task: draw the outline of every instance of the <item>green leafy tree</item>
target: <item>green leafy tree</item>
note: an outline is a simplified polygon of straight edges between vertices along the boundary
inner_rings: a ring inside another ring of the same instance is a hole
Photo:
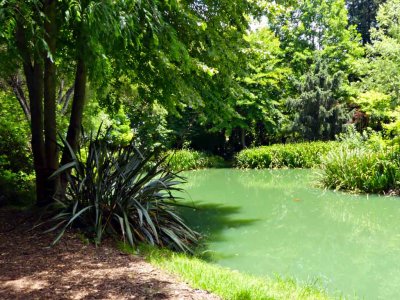
[[[235,90],[234,98],[225,98],[224,105],[216,107],[215,105],[206,107],[188,107],[181,113],[187,120],[169,118],[172,125],[178,136],[177,144],[182,145],[185,139],[192,141],[194,146],[201,140],[207,140],[207,143],[214,144],[215,148],[221,148],[221,144],[225,143],[225,147],[244,148],[250,143],[255,145],[269,142],[280,130],[285,116],[280,112],[284,107],[283,101],[286,95],[288,79],[291,74],[291,70],[284,61],[284,53],[280,47],[280,43],[272,31],[267,28],[260,28],[259,30],[248,33],[245,38],[246,43],[242,44],[241,52],[246,61],[240,73],[232,73],[232,79],[236,83],[232,86]],[[200,150],[211,150],[205,147]],[[210,107],[216,110],[210,112]],[[228,154],[222,150],[224,155]]]
[[[248,25],[246,16],[252,11],[253,5],[247,1],[175,1],[157,0],[145,1],[79,0],[75,1],[37,0],[9,0],[1,2],[0,13],[0,69],[4,78],[23,72],[28,92],[25,110],[29,108],[34,166],[36,175],[37,199],[39,204],[46,204],[52,201],[52,197],[59,185],[57,180],[47,179],[59,166],[59,157],[57,143],[57,87],[65,77],[74,87],[66,140],[73,150],[77,150],[87,91],[88,83],[93,88],[101,88],[101,94],[105,95],[103,103],[112,107],[118,99],[113,97],[111,91],[118,89],[122,75],[128,76],[143,101],[161,100],[171,108],[178,101],[183,105],[204,105],[209,101],[217,107],[222,99],[233,99],[232,72],[242,60],[238,55],[237,47]],[[61,165],[71,160],[69,150],[62,154]],[[63,176],[61,182],[61,196],[67,182]]]
[[[299,85],[299,97],[289,101],[289,105],[295,112],[295,117],[293,121],[292,130],[298,134],[298,138],[302,139],[311,140],[321,139],[326,140],[334,139],[335,135],[339,133],[343,130],[343,126],[349,118],[344,101],[345,95],[342,89],[342,85],[343,73],[340,71],[332,74],[329,70],[327,64],[322,60],[318,60],[313,69],[306,75],[304,80]]]
[[[377,16],[377,28],[371,31],[372,44],[367,47],[367,58],[360,60],[358,65],[362,77],[362,81],[359,85],[362,91],[374,90],[391,96],[392,105],[395,106],[400,103],[400,23],[398,17],[400,13],[400,0],[390,0],[380,6]]]
[[[367,46],[367,56],[359,60],[357,65],[361,80],[353,85],[359,89],[360,95],[355,98],[355,104],[359,106],[361,111],[368,117],[368,125],[374,129],[379,131],[383,130],[386,135],[392,138],[398,135],[400,120],[400,34],[400,23],[398,17],[400,13],[400,1],[396,0],[390,0],[380,5],[376,18],[377,22],[376,28],[371,29],[371,44]]]
[[[268,142],[267,137],[271,140],[272,136],[276,136],[281,129],[285,118],[282,112],[284,108],[284,100],[288,92],[288,79],[292,74],[291,70],[284,61],[284,54],[280,46],[280,42],[271,30],[267,28],[262,28],[246,36],[249,43],[248,48],[244,49],[247,59],[247,75],[238,79],[247,92],[242,97],[237,99],[235,107],[238,114],[230,123],[231,129],[236,127],[240,129],[241,141],[242,146],[246,148],[246,135],[250,137],[254,145],[264,144]]]
[[[285,1],[278,8],[274,8],[269,17],[270,21],[270,25],[279,38],[286,55],[286,59],[291,62],[292,67],[295,73],[302,75],[308,70],[310,65],[314,62],[314,51],[320,52],[320,56],[330,65],[330,68],[347,72],[351,66],[351,62],[355,57],[359,57],[363,52],[359,44],[359,38],[355,26],[350,26],[348,20],[348,13],[344,0],[303,0],[295,2]]]
[[[355,98],[354,102],[362,113],[364,113],[365,124],[360,129],[367,126],[375,130],[380,131],[383,129],[383,124],[388,123],[393,116],[393,111],[391,105],[390,96],[379,92],[373,91],[366,91],[368,92],[361,93]]]

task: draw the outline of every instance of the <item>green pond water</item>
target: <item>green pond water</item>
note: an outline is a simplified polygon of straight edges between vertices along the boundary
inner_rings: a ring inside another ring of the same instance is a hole
[[[312,170],[255,170],[211,169],[186,172],[188,180],[184,197],[198,208],[196,211],[189,209],[184,214],[189,223],[208,236],[208,249],[212,253],[216,263],[229,268],[256,275],[291,277],[303,283],[316,282],[325,288],[333,295],[343,294],[366,299],[400,299],[400,197],[360,196],[331,191],[325,191],[314,187]]]

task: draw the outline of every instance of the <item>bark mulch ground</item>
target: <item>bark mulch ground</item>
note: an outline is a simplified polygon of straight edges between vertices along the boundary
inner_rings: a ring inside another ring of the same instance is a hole
[[[0,299],[197,299],[220,299],[206,291],[196,290],[191,288],[177,278],[153,267],[141,258],[123,254],[110,244],[98,247],[91,245],[84,245],[76,235],[69,233],[55,246],[51,248],[48,247],[53,237],[43,234],[39,231],[29,231],[32,227],[32,218],[25,213],[15,212],[8,210],[0,210]]]

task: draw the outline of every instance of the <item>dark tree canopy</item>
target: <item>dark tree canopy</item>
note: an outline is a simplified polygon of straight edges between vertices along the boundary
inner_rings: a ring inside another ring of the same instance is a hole
[[[299,84],[299,97],[290,101],[289,104],[295,112],[295,117],[292,130],[297,133],[306,140],[330,140],[334,139],[335,135],[342,132],[342,128],[348,119],[348,117],[345,106],[342,88],[343,72],[330,73],[328,66],[323,60],[318,60],[314,67],[310,72],[306,74],[304,81]]]
[[[349,23],[357,26],[357,31],[361,34],[362,38],[363,44],[370,43],[371,41],[371,37],[370,30],[376,27],[377,23],[376,21],[376,17],[379,6],[385,2],[385,0],[346,0],[346,4],[348,9],[349,15]]]

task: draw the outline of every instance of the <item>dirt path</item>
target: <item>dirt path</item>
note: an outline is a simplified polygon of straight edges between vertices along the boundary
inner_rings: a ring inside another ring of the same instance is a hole
[[[93,245],[83,245],[81,241],[72,234],[67,234],[58,245],[52,248],[47,247],[52,239],[37,232],[27,232],[31,225],[24,214],[0,211],[0,299],[219,299],[207,292],[190,288],[187,284],[180,282],[177,278],[155,268],[141,258],[123,254],[111,246],[106,245],[96,249]],[[19,222],[23,222],[19,227],[14,226]]]

